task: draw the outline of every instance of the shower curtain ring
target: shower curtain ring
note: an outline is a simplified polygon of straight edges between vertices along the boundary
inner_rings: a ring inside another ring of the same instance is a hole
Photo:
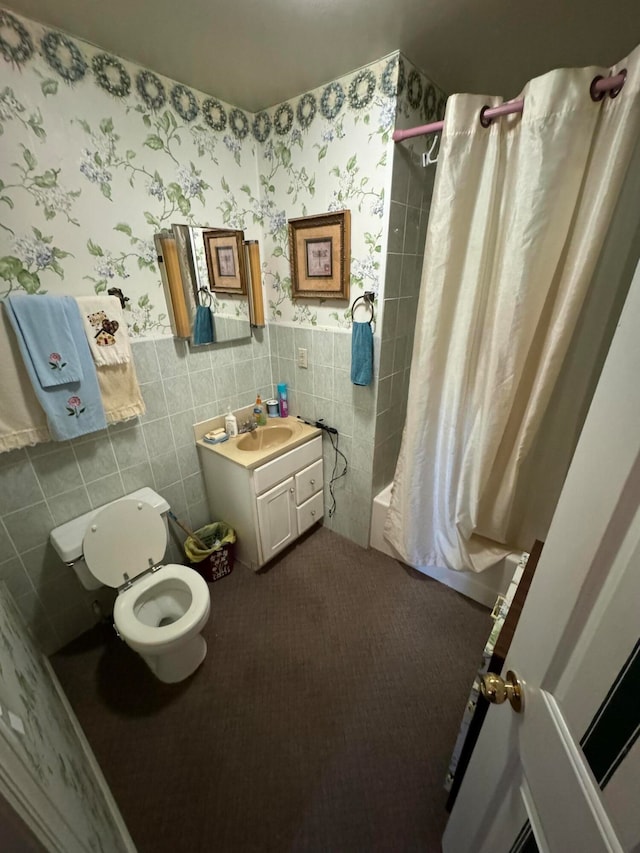
[[[589,90],[591,99],[595,102],[601,101],[605,95],[605,91],[601,91],[601,92],[596,89],[596,86],[600,81],[604,79],[602,75],[598,75],[593,78]]]
[[[626,81],[627,73],[626,67],[617,73],[623,77],[623,79],[619,86],[614,89],[609,90],[608,94],[611,99],[615,98],[621,91]]]
[[[486,111],[492,108],[488,105],[484,105],[480,111],[479,116],[479,120],[482,127],[487,128],[491,125],[493,119],[485,116]]]

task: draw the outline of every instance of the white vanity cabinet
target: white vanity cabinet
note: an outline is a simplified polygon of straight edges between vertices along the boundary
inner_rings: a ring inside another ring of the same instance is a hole
[[[212,521],[226,521],[237,531],[236,555],[239,560],[255,570],[263,566],[304,532],[323,517],[323,485],[322,440],[320,435],[316,435],[308,441],[253,469],[242,466],[205,446],[199,445]]]

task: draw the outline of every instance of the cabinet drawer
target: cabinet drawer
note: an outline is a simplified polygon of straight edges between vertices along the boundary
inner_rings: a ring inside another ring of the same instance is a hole
[[[256,494],[258,495],[304,468],[322,457],[322,439],[319,435],[302,445],[255,469],[254,474],[254,485]]]
[[[306,501],[323,487],[323,461],[320,459],[297,474],[295,476],[296,503],[299,505]]]
[[[316,522],[322,519],[324,510],[323,505],[323,492],[320,491],[300,506],[297,507],[297,514],[298,534],[302,533],[309,528]]]

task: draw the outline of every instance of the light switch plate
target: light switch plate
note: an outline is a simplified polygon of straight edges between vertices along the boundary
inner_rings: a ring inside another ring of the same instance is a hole
[[[307,348],[299,347],[298,350],[298,360],[297,358],[298,367],[308,369],[308,352]]]

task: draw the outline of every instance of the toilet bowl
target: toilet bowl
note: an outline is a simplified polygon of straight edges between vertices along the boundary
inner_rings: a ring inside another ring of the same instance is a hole
[[[196,670],[206,656],[207,646],[201,632],[208,619],[210,611],[210,597],[207,585],[203,578],[193,570],[179,564],[169,564],[135,582],[130,588],[118,595],[114,605],[114,624],[122,639],[143,658],[154,674],[162,681],[171,683],[183,680]]]
[[[113,614],[115,629],[122,640],[140,655],[157,678],[166,683],[179,682],[191,675],[205,659],[207,647],[201,634],[210,614],[210,597],[208,585],[196,571],[179,564],[160,565],[167,546],[166,502],[151,489],[143,489],[51,531],[51,540],[62,559],[73,568],[85,587],[90,588],[106,585],[118,589]]]

